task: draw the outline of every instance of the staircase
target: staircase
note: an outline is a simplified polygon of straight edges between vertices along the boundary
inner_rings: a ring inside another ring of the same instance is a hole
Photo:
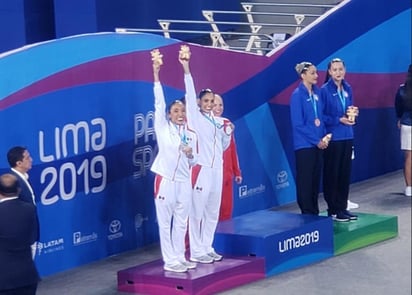
[[[202,10],[203,20],[158,19],[160,29],[147,29],[117,28],[116,32],[144,32],[161,33],[167,38],[173,37],[172,34],[186,34],[191,37],[184,41],[210,46],[240,51],[244,51],[262,55],[266,54],[274,49],[290,37],[298,33],[305,27],[321,16],[327,11],[337,5],[337,0],[311,0],[310,3],[300,0],[282,0],[281,4],[278,1],[268,0],[265,2],[251,0],[247,2],[240,2],[240,9],[237,11],[227,11],[207,9]],[[194,24],[203,28],[199,30],[183,29],[173,29],[174,26],[191,28]],[[232,21],[234,16],[240,21]],[[196,38],[192,37],[195,34]]]

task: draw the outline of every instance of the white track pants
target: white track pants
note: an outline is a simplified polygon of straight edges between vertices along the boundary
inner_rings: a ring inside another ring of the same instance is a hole
[[[190,247],[191,257],[199,257],[207,254],[214,250],[212,246],[215,232],[219,217],[219,213],[221,201],[221,196],[223,176],[223,168],[218,169],[201,166],[194,185],[193,189],[192,208],[189,215],[189,229]],[[196,168],[191,171],[196,174]]]
[[[162,257],[165,264],[172,265],[185,260],[185,237],[187,229],[189,210],[190,212],[192,192],[190,181],[184,182],[176,182],[165,179],[158,175],[156,175],[155,182],[155,202],[157,218],[159,229],[159,233]]]

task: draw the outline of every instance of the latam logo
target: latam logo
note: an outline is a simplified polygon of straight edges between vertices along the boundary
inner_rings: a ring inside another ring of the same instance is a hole
[[[46,254],[58,251],[60,251],[64,250],[64,240],[63,238],[59,238],[57,239],[51,240],[44,242],[37,242],[36,246],[37,250],[37,255]]]

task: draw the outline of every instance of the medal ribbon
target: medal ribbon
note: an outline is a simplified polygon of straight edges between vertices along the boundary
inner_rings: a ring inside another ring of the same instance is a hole
[[[188,144],[188,141],[185,130],[185,126],[181,126],[174,124],[176,128],[182,143],[186,145]]]
[[[343,94],[343,90],[340,91],[339,89],[337,92],[341,102],[343,110],[343,113],[347,112],[346,111],[346,102],[345,98]]]
[[[310,94],[310,97],[313,108],[314,109],[315,117],[318,118],[318,114],[317,105],[316,101],[313,95],[314,94]]]
[[[212,115],[208,115],[208,114],[202,112],[202,115],[216,127],[216,128],[220,129],[224,126],[223,125],[216,123]]]

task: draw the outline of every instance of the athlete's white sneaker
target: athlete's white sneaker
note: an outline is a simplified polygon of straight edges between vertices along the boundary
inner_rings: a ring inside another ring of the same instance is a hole
[[[211,252],[207,254],[207,255],[211,257],[214,261],[221,261],[223,258],[223,256],[219,254],[218,254],[214,251]]]
[[[195,269],[197,266],[198,265],[194,262],[188,261],[184,260],[186,261],[182,261],[181,264],[187,267],[187,269]]]
[[[347,210],[356,209],[360,208],[359,207],[359,204],[352,202],[349,200],[347,202]]]
[[[410,197],[412,196],[412,188],[411,186],[407,186],[405,189],[405,196]]]
[[[184,265],[180,263],[176,263],[178,264],[170,265],[165,264],[164,266],[164,270],[174,272],[180,273],[187,272],[188,268]]]
[[[202,255],[204,256],[194,257],[190,257],[190,261],[205,264],[213,263],[214,261],[214,259],[208,255]]]

